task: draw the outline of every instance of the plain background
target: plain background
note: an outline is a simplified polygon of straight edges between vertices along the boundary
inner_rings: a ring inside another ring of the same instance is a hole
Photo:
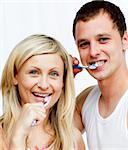
[[[0,35],[0,79],[1,81],[1,76],[4,65],[9,55],[11,50],[13,49],[15,45],[26,37],[32,34],[40,33],[49,35],[54,37],[59,40],[71,55],[76,57],[79,58],[79,55],[73,38],[72,31],[72,26],[75,15],[79,8],[85,3],[89,1],[90,0],[0,0]],[[75,83],[76,95],[77,95],[85,88],[91,85],[96,84],[96,81],[85,71],[81,71],[83,72],[78,75],[77,75],[75,79]],[[110,0],[110,2],[112,2],[119,6],[124,14],[126,19],[127,25],[128,23],[128,11],[127,0]],[[0,114],[2,114],[2,102],[1,93],[0,96]],[[126,59],[128,59],[128,54],[126,54]]]

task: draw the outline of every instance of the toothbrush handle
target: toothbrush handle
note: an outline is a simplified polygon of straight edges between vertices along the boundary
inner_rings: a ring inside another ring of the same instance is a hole
[[[81,69],[85,68],[86,69],[90,67],[88,66],[86,66],[74,65],[73,68]]]
[[[32,122],[31,127],[35,126],[36,125],[38,120],[34,119]],[[46,108],[50,101],[48,101],[48,102],[44,104],[44,108]]]
[[[82,69],[83,67],[79,65],[75,65],[74,64],[73,69]]]

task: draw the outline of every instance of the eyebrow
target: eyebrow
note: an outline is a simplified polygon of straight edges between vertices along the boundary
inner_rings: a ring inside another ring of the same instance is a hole
[[[85,39],[81,39],[76,42],[78,46],[81,42],[87,42],[89,41]]]
[[[62,68],[59,67],[53,67],[49,69],[51,71],[53,70],[60,71],[58,70]],[[35,69],[39,70],[41,69],[35,66],[31,66],[31,68],[35,68]]]
[[[57,71],[60,71],[61,68],[59,67],[54,67],[49,70],[51,71],[55,71],[53,70]]]
[[[29,66],[32,68],[38,69],[39,71],[39,68],[35,66]]]
[[[111,35],[107,33],[101,33],[103,34],[98,34],[96,37],[109,36],[110,38]]]

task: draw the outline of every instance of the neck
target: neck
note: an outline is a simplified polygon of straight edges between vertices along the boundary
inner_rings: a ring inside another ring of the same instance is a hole
[[[112,76],[104,80],[98,81],[99,86],[102,94],[102,98],[106,101],[111,101],[113,99],[117,100],[117,99],[119,100],[120,98],[128,88],[128,72],[127,68],[122,71],[116,73]]]

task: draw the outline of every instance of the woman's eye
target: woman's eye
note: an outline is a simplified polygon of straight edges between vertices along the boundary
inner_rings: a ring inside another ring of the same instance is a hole
[[[29,73],[33,75],[39,74],[38,73],[38,71],[36,70],[31,70]]]
[[[56,77],[59,76],[59,73],[55,71],[54,72],[50,72],[50,76]]]

